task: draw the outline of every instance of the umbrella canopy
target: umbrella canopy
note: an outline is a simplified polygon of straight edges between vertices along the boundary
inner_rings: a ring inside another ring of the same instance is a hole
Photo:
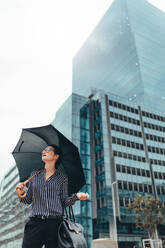
[[[19,171],[20,181],[25,181],[30,175],[33,170],[37,170],[45,166],[44,165],[41,154],[44,148],[50,144],[57,145],[61,150],[63,154],[61,164],[65,171],[68,176],[68,188],[69,194],[75,193],[79,191],[82,186],[86,183],[81,162],[79,153],[78,148],[61,133],[55,128],[51,124],[46,126],[39,127],[33,128],[27,128],[22,130],[21,136],[15,148],[12,153],[14,157]]]

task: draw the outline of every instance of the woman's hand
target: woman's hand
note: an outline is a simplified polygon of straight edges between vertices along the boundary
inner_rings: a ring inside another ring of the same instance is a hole
[[[22,182],[20,184],[19,182],[16,186],[16,189],[19,188],[22,195],[25,191],[26,185]]]
[[[76,194],[79,200],[87,200],[89,198],[89,194],[88,193],[84,193],[80,192]]]

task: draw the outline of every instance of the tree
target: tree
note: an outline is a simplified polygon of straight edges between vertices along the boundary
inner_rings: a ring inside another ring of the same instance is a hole
[[[154,234],[157,229],[158,224],[164,223],[163,222],[164,220],[165,208],[164,204],[158,199],[156,199],[150,196],[151,195],[146,195],[144,198],[142,195],[138,195],[132,202],[128,204],[128,208],[131,212],[132,209],[135,214],[136,220],[136,227],[141,229],[147,232],[150,239],[151,237],[151,240],[154,236]]]

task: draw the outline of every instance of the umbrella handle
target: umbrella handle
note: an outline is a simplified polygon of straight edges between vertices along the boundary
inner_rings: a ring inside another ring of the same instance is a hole
[[[16,187],[16,192],[19,198],[22,199],[26,197],[26,192],[22,193],[21,192],[20,188],[18,187]],[[42,171],[40,170],[38,171],[36,172],[38,173],[36,173],[25,181],[22,183],[25,185],[28,183],[36,176]]]
[[[26,197],[26,193],[24,192],[22,195],[21,192],[20,188],[17,187],[16,190],[16,192],[19,198],[22,199]]]

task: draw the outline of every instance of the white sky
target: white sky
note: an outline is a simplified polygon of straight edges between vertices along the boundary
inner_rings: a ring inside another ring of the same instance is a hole
[[[81,46],[113,1],[111,0],[49,0],[45,1],[41,0],[0,0],[0,180],[8,168],[15,162],[11,154],[20,136],[22,128],[29,127],[34,127],[49,124],[53,119],[57,110],[71,93],[72,77],[72,58],[76,52]],[[165,11],[165,4],[163,0],[150,0],[150,2]]]

